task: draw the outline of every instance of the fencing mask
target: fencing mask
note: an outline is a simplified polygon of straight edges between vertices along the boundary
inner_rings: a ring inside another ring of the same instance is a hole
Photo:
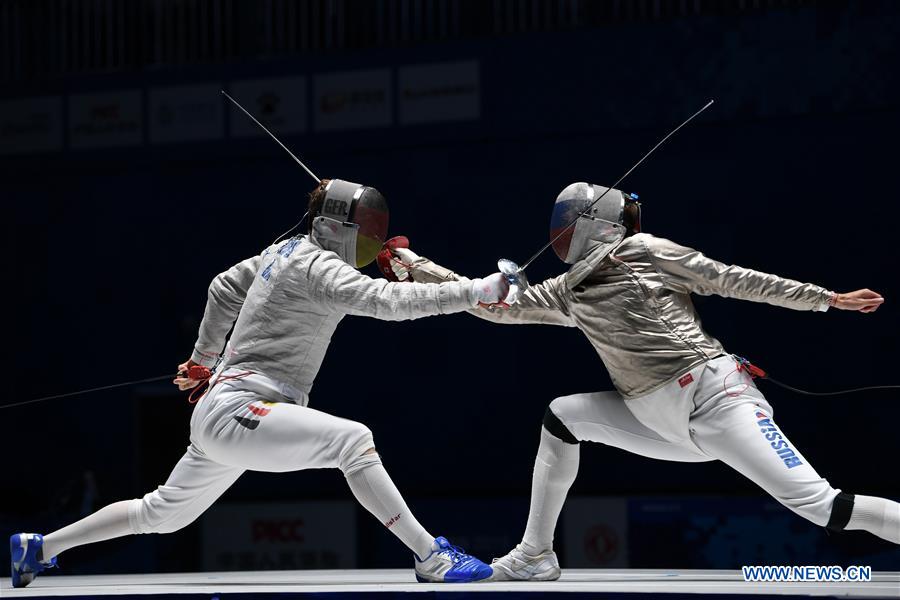
[[[599,247],[603,247],[607,250],[592,256],[595,263],[604,257],[628,234],[640,231],[640,205],[635,201],[637,196],[624,194],[618,190],[581,182],[568,185],[558,196],[552,213],[550,231],[551,239],[555,239],[552,246],[558,257],[568,264],[574,264]],[[586,214],[579,216],[597,198],[603,196]],[[575,225],[564,230],[577,216]],[[628,218],[626,227],[626,206]]]
[[[311,237],[324,249],[334,251],[347,263],[357,268],[365,266],[373,261],[383,245],[388,229],[389,212],[385,198],[374,188],[338,179],[333,179],[326,185],[324,198],[318,214],[312,216]]]

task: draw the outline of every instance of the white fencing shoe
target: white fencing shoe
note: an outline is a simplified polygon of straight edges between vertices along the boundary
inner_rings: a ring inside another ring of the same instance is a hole
[[[491,565],[494,573],[490,581],[508,581],[512,580],[533,581],[553,581],[559,579],[561,572],[556,554],[551,549],[534,556],[525,553],[520,544],[503,557],[494,559]]]

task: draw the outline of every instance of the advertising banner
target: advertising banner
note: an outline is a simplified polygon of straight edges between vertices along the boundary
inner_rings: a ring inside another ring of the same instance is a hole
[[[149,135],[151,143],[185,142],[220,139],[224,137],[224,98],[220,92],[222,86],[217,83],[208,84],[152,88],[149,92]]]
[[[283,134],[299,134],[307,131],[307,83],[304,77],[260,79],[233,82],[230,86],[229,93],[257,119],[277,136]],[[235,137],[257,137],[267,135],[240,111],[230,110],[230,136]]]
[[[35,153],[61,150],[63,145],[62,108],[62,98],[49,96],[8,100],[0,102],[0,154],[10,155]]]
[[[565,566],[572,568],[608,568],[628,566],[628,519],[627,502],[625,498],[602,497],[570,497],[564,506],[562,517],[562,524],[565,552]]]
[[[73,95],[69,97],[69,143],[72,148],[81,149],[131,146],[143,144],[142,92],[138,90],[123,90],[98,93]]]
[[[317,75],[314,80],[314,127],[316,131],[347,130],[390,126],[392,121],[391,73],[389,69],[374,69]]]
[[[203,562],[205,570],[226,570],[348,569],[356,566],[356,506],[350,501],[309,502],[288,503],[239,503],[215,505],[203,516]]]
[[[466,61],[408,66],[399,69],[398,78],[399,123],[405,125],[432,122],[473,120],[480,118],[480,94],[479,63],[475,61]]]

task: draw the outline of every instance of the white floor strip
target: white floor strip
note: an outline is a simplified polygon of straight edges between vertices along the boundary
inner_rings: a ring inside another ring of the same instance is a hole
[[[514,582],[496,582],[469,584],[418,584],[411,569],[391,570],[345,570],[188,573],[144,575],[74,576],[43,574],[28,588],[11,590],[9,578],[0,580],[0,595],[4,598],[67,596],[200,594],[218,595],[235,593],[254,594],[302,593],[431,592],[532,592],[728,594],[806,596],[834,596],[900,598],[900,572],[873,573],[873,581],[864,583],[745,583],[738,571],[692,570],[605,570],[567,569],[559,581],[530,583]]]

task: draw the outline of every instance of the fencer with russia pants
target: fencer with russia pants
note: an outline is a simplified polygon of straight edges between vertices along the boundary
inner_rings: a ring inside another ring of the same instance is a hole
[[[843,494],[821,477],[775,423],[772,408],[746,373],[737,371],[735,359],[726,353],[719,341],[704,331],[689,294],[693,293],[762,302],[797,310],[826,311],[834,294],[821,287],[714,261],[697,251],[642,232],[620,241],[616,247],[598,261],[589,253],[563,274],[529,288],[515,305],[505,311],[472,310],[474,316],[501,323],[534,323],[576,327],[586,335],[606,367],[617,390],[559,397],[551,403],[545,415],[542,439],[548,435],[567,443],[553,446],[566,453],[580,441],[597,442],[656,459],[690,462],[721,460],[756,483],[786,507],[818,525],[840,530],[847,525],[853,506],[853,495]],[[410,274],[416,282],[462,279],[446,269],[422,257],[411,265]],[[548,532],[551,541],[555,519]]]
[[[170,532],[186,526],[207,509],[246,470],[282,472],[316,468],[340,468],[347,477],[381,459],[365,450],[374,448],[372,433],[365,425],[307,407],[314,380],[336,328],[345,315],[358,315],[387,320],[403,320],[463,311],[477,304],[470,286],[458,283],[409,287],[370,278],[351,267],[336,254],[321,248],[304,235],[270,247],[259,256],[243,261],[215,278],[209,289],[209,296],[192,360],[202,365],[213,366],[221,352],[227,332],[235,325],[217,376],[211,381],[210,390],[198,401],[192,417],[190,445],[164,485],[130,504],[129,519],[134,533]]]

